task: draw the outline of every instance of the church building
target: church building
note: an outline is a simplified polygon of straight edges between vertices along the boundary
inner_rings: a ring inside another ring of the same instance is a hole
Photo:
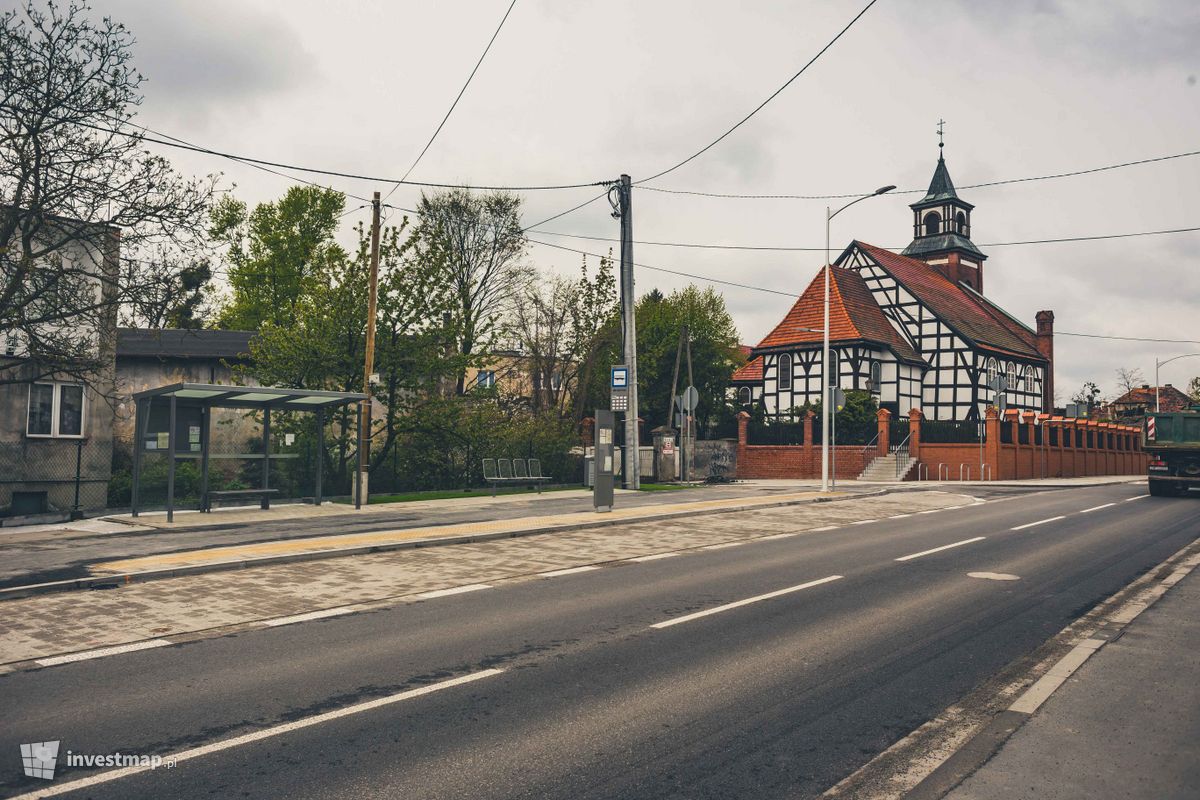
[[[913,240],[900,254],[855,240],[841,254],[830,269],[830,372],[835,387],[873,392],[881,407],[901,416],[918,407],[928,420],[978,420],[988,405],[999,405],[994,377],[1006,376],[1005,403],[1007,408],[1051,412],[1053,404],[1053,312],[1039,311],[1032,329],[984,297],[984,266],[988,257],[971,241],[973,205],[958,197],[943,156],[939,157],[927,194],[913,205]],[[818,273],[780,323],[751,351],[748,363],[733,374],[733,385],[740,405],[761,404],[767,416],[785,415],[808,402],[819,402],[821,391],[824,269]]]

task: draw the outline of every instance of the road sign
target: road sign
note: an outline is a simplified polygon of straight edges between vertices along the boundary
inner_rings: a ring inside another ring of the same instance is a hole
[[[1005,392],[1008,388],[1007,376],[1003,375],[996,375],[989,383],[989,387],[994,391],[998,393]]]
[[[676,397],[676,407],[684,411],[694,411],[698,405],[699,397],[697,389],[693,386],[688,386],[680,395]]]
[[[627,366],[621,365],[616,365],[611,367],[611,389],[628,390],[628,378],[629,370]]]
[[[611,367],[610,380],[611,402],[611,410],[623,412],[629,409],[629,368],[624,365],[615,365]]]

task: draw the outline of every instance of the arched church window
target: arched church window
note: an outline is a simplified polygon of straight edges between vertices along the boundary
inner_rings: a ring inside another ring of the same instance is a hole
[[[958,211],[955,218],[956,224],[956,232],[965,235],[966,233],[966,216],[964,212]]]
[[[1017,365],[1013,362],[1009,362],[1007,369],[1007,375],[1008,391],[1014,391],[1018,389],[1017,380]]]
[[[791,390],[793,383],[793,366],[791,354],[782,354],[779,356],[778,379],[778,386],[780,390]]]
[[[996,359],[992,358],[987,361],[987,382],[988,386],[992,385],[999,374],[998,363]]]
[[[746,406],[750,406],[752,399],[752,393],[750,387],[741,387],[739,390],[739,397],[741,405]]]
[[[935,211],[931,211],[924,216],[923,221],[926,236],[930,236],[937,235],[940,231],[942,219],[939,213]]]
[[[1034,368],[1030,366],[1025,367],[1024,375],[1025,391],[1033,393],[1036,387],[1035,373]]]
[[[870,364],[870,369],[869,378],[871,391],[878,393],[881,389],[881,362],[874,360]]]

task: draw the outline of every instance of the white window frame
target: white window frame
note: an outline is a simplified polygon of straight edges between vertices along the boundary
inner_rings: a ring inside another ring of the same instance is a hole
[[[491,388],[495,386],[496,380],[496,370],[478,370],[476,376],[475,382],[477,387],[482,388]]]
[[[43,381],[35,381],[28,384],[26,412],[26,425],[25,434],[27,438],[48,439],[69,439],[74,440],[85,439],[87,434],[87,422],[88,400],[86,388],[83,384],[67,382]],[[33,387],[39,385],[52,386],[51,429],[50,434],[40,433],[31,433],[29,429]],[[62,387],[77,387],[81,389],[81,409],[80,434],[63,434],[59,432]]]
[[[784,353],[779,356],[777,371],[777,382],[779,391],[792,391],[794,384],[794,364],[791,354]],[[787,366],[787,380],[786,386],[783,379],[784,375],[784,365],[786,359]]]

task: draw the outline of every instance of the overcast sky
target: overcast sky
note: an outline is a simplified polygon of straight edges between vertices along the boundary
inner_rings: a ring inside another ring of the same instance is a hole
[[[664,188],[731,193],[829,194],[868,191],[886,183],[919,190],[927,186],[937,158],[936,122],[946,119],[946,160],[957,185],[1042,175],[1200,149],[1200,5],[1192,0],[1077,2],[1046,0],[881,0],[826,55],[746,125],[701,157],[652,185]],[[592,182],[628,173],[636,180],[672,165],[712,140],[774,91],[860,10],[865,0],[763,2],[519,0],[479,73],[412,179],[511,185]],[[140,122],[209,147],[291,163],[383,176],[403,175],[441,119],[509,4],[509,0],[344,3],[252,0],[95,0],[95,10],[125,22],[137,38],[136,63],[148,79]],[[1038,309],[1053,309],[1058,331],[1200,340],[1200,232],[1084,243],[988,247],[990,243],[1200,226],[1200,156],[1079,177],[960,191],[975,206],[972,237],[988,255],[984,284],[988,296],[1030,325]],[[823,247],[825,201],[712,199],[634,189],[634,239],[672,242]],[[635,245],[635,261],[795,293],[801,292],[822,264],[822,252],[754,253]],[[1139,367],[1152,382],[1155,360],[1200,348],[1063,337],[1056,338],[1056,373],[1062,401],[1090,378],[1112,395],[1118,366]],[[910,193],[858,204],[833,222],[835,251],[855,238],[885,247],[904,247],[911,237]],[[187,173],[220,172],[250,204],[279,197],[288,181],[227,161],[171,150],[172,161]],[[757,344],[793,302],[785,296],[724,286],[726,300],[745,343]],[[603,199],[546,226],[556,232],[610,237],[618,228]],[[530,224],[586,200],[593,189],[526,193],[525,220]],[[576,273],[579,256],[533,245],[528,258],[542,269]],[[685,280],[640,268],[637,291],[677,289]],[[1162,381],[1184,385],[1200,368],[1198,358],[1163,367]],[[608,250],[603,242],[537,234],[536,238],[597,253]],[[390,185],[335,180],[336,188],[364,196]],[[402,186],[389,202],[412,208],[421,190]],[[347,228],[367,212],[348,215]]]

